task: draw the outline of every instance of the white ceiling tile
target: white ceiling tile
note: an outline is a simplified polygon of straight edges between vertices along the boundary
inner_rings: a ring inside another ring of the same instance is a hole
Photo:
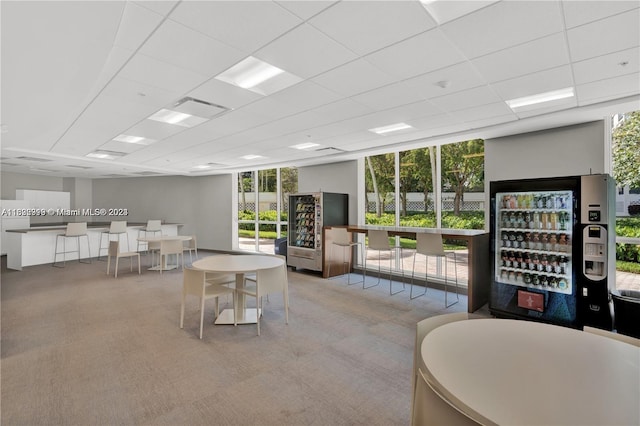
[[[622,51],[578,62],[573,64],[574,77],[577,85],[600,80],[620,76],[640,71],[640,49],[633,48]]]
[[[364,60],[360,59],[333,69],[313,78],[313,81],[331,90],[344,96],[350,96],[390,84],[396,80]]]
[[[578,61],[626,49],[640,46],[640,8],[638,8],[618,15],[568,30],[567,35],[569,44],[570,54],[573,61]]]
[[[493,4],[474,13],[445,24],[440,27],[443,31],[457,46],[470,59],[555,33],[563,30],[563,25],[560,7],[557,1],[526,1],[503,1]]]
[[[187,94],[191,97],[227,107],[235,109],[252,102],[263,98],[263,96],[254,92],[226,83],[216,79],[210,79]]]
[[[470,1],[459,0],[455,1],[436,1],[425,3],[423,5],[429,13],[440,25],[458,18],[495,3],[497,0],[484,1],[478,0]]]
[[[198,86],[208,79],[205,75],[199,74],[191,71],[141,54],[136,54],[121,71],[120,76],[132,80],[144,83],[159,88],[180,93],[184,93]]]
[[[214,75],[221,72],[242,59],[245,55],[242,51],[228,46],[178,23],[168,20],[159,28],[140,50],[142,54],[179,67],[185,69],[208,76]]]
[[[383,71],[399,78],[407,78],[432,71],[462,62],[466,59],[440,30],[436,28],[375,52],[364,58]]]
[[[312,18],[309,23],[340,43],[358,54],[363,55],[382,48],[435,27],[437,25],[417,1],[404,1],[400,2],[386,1],[363,1],[343,1]]]
[[[156,12],[164,16],[168,14],[179,1],[180,0],[156,0],[158,1],[150,0],[145,0],[141,1],[136,1],[135,3],[143,7]]]
[[[377,111],[384,110],[424,100],[423,95],[416,91],[414,87],[406,82],[400,82],[351,97],[355,101],[370,107]]]
[[[566,45],[564,33],[557,33],[552,35],[486,55],[472,60],[473,64],[488,82],[496,82],[568,64],[569,60],[568,50]]]
[[[115,40],[113,45],[134,51],[141,45],[158,26],[164,18],[164,16],[155,12],[136,3],[127,2],[125,7]]]
[[[170,18],[229,45],[241,50],[246,54],[250,54],[274,39],[300,24],[302,20],[284,8],[270,1],[182,1]]]
[[[290,11],[302,19],[306,20],[317,14],[327,8],[336,3],[336,1],[320,0],[317,1],[313,0],[300,1],[292,0],[284,0],[282,1],[276,1],[276,3]]]
[[[356,55],[318,30],[306,24],[303,24],[274,41],[258,51],[253,56],[293,74],[303,78],[309,78],[350,61],[356,59]]]
[[[185,128],[178,126],[146,119],[135,124],[129,128],[123,129],[120,133],[130,134],[135,136],[139,136],[159,141],[181,132],[185,130]],[[113,135],[117,137],[117,134]]]
[[[561,3],[564,11],[565,23],[567,28],[571,28],[623,12],[640,7],[638,1],[622,1],[618,0],[612,1],[597,1],[589,0],[583,1],[577,0],[565,1]]]
[[[505,102],[500,101],[495,103],[487,104],[457,111],[456,114],[463,122],[474,122],[479,120],[483,120],[496,117],[511,117],[511,119],[516,119],[517,117]]]
[[[486,82],[472,65],[468,62],[463,62],[458,64],[409,79],[405,83],[418,93],[420,93],[423,98],[428,99],[457,92],[486,84]]]
[[[508,100],[565,88],[574,86],[573,82],[571,69],[568,65],[516,78],[500,82],[492,85],[494,89],[503,100]]]
[[[482,86],[451,94],[430,99],[435,106],[446,112],[453,111],[458,111],[482,105],[492,104],[500,101],[501,100],[489,86]]]
[[[507,123],[518,120],[518,116],[512,113],[507,115],[490,117],[477,120],[465,121],[466,124],[468,124],[470,129],[479,129],[493,126],[501,124]]]
[[[276,93],[269,97],[273,100],[285,104],[298,111],[305,111],[339,100],[341,97],[337,94],[311,81],[305,81],[296,85],[283,90]]]
[[[313,111],[319,115],[325,117],[333,121],[343,120],[367,114],[373,112],[373,109],[349,99],[343,99],[338,101],[315,108]]]
[[[581,106],[591,104],[597,102],[601,102],[617,98],[621,96],[628,96],[640,93],[640,73],[636,72],[631,74],[593,82],[577,86],[577,97]],[[640,103],[637,108],[640,109]]]

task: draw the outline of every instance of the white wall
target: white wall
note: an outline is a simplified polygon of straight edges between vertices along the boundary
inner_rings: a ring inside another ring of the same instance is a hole
[[[485,145],[485,179],[487,190],[489,181],[501,180],[580,175],[605,172],[605,135],[604,120],[577,125],[486,140]]]
[[[348,161],[344,162],[313,166],[302,167],[298,168],[298,189],[300,193],[311,192],[324,192],[345,193],[349,195],[349,223],[357,224],[357,206],[358,200],[357,181],[358,174],[357,165],[357,161]]]
[[[177,176],[110,179],[93,179],[93,198],[94,208],[128,208],[129,214],[125,219],[130,222],[145,222],[150,219],[159,219],[168,222],[185,224],[177,230],[182,235],[197,235],[198,247],[206,249],[231,250],[232,239],[231,230],[232,216],[231,175],[222,175],[218,176],[192,177]]]
[[[45,190],[50,191],[62,191],[64,190],[62,178],[46,176],[6,172],[1,172],[1,199],[15,200],[16,190],[19,189]]]

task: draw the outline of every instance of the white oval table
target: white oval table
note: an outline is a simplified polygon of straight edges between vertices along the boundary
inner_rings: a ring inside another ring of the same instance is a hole
[[[244,285],[244,274],[255,272],[260,269],[269,269],[278,267],[284,265],[284,260],[278,256],[268,255],[214,255],[196,261],[192,263],[193,268],[206,271],[206,272],[219,273],[236,274],[236,288],[242,288]],[[245,309],[245,297],[244,293],[236,292],[238,311],[236,318],[237,324],[257,323],[257,314],[255,309]],[[214,324],[234,324],[234,315],[235,313],[233,309],[225,309],[219,315]]]
[[[422,341],[422,360],[426,369],[425,375],[430,386],[446,401],[472,419],[481,424],[516,425],[640,425],[640,348],[617,340],[573,329],[534,322],[496,319],[476,319],[446,324],[430,332]]]

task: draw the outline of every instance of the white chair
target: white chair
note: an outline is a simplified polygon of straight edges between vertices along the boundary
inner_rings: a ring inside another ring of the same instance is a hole
[[[219,296],[229,294],[233,295],[233,301],[234,311],[236,308],[236,298],[234,294],[235,289],[231,287],[227,287],[225,284],[235,283],[235,275],[231,274],[214,274],[203,271],[190,268],[183,268],[183,287],[181,307],[180,326],[182,330],[184,323],[185,301],[187,295],[200,296],[200,331],[199,336],[202,340],[205,300],[215,298],[215,319],[219,314]],[[237,324],[234,318],[234,325],[238,325]]]
[[[412,389],[411,426],[435,425],[478,425],[444,400],[430,385],[424,375],[425,367],[422,360],[421,347],[425,336],[438,327],[448,323],[472,319],[466,312],[433,316],[417,323],[413,365]]]
[[[184,270],[184,263],[183,244],[182,240],[174,239],[176,240],[163,240],[160,242],[159,259],[159,266],[160,274],[162,274],[163,269],[168,269],[169,256],[174,255],[176,256],[176,268],[180,267],[179,261],[181,255],[182,259],[182,267]]]
[[[386,251],[389,255],[389,291],[391,295],[394,295],[405,290],[405,285],[402,281],[402,289],[394,292],[392,288],[392,260],[396,250],[401,250],[401,247],[397,246],[391,246],[389,242],[389,236],[387,230],[368,230],[368,243],[366,251],[367,253],[365,257],[365,266],[363,276],[366,281],[366,261],[370,250],[377,251],[378,255],[378,280],[376,284],[368,286],[366,286],[363,280],[363,289],[365,289],[377,286],[380,282],[381,276],[381,253]]]
[[[54,261],[52,266],[57,267],[62,267],[66,266],[66,254],[71,253],[78,253],[78,261],[81,263],[91,263],[91,254],[88,234],[87,233],[87,222],[79,222],[77,223],[68,223],[65,233],[56,235],[56,240],[54,252]],[[88,260],[83,262],[81,256],[80,243],[81,237],[85,237],[87,246]],[[76,239],[76,250],[66,251],[66,242],[68,238]],[[63,262],[62,266],[56,265],[59,254],[63,254]],[[58,244],[61,237],[62,239],[63,252],[58,252]]]
[[[112,258],[115,258],[115,278],[117,278],[118,272],[118,266],[120,258],[130,258],[130,271],[133,271],[133,265],[134,257],[136,257],[138,262],[138,274],[142,273],[141,272],[140,261],[140,256],[139,252],[119,252],[119,241],[110,241],[108,249],[107,270],[107,275],[109,275],[110,266]]]
[[[331,265],[336,257],[334,255],[334,249],[340,249],[342,257],[342,271],[346,265],[347,283],[348,285],[355,284],[364,283],[364,268],[363,271],[363,277],[362,281],[352,282],[350,280],[352,264],[352,248],[357,247],[356,252],[359,252],[361,257],[361,266],[363,263],[363,254],[362,243],[352,240],[346,228],[332,228],[331,230],[333,238],[331,248],[331,254],[328,269],[328,274],[331,278]],[[348,261],[345,261],[345,257],[348,253]]]
[[[185,244],[186,244],[184,248],[183,247],[183,251],[188,251],[190,256],[190,263],[193,263],[193,260],[192,253],[195,253],[196,260],[198,259],[197,244],[196,236],[192,235],[190,240],[186,241]]]
[[[640,347],[640,339],[610,331],[600,329],[593,327],[588,326],[584,326],[583,331],[603,336],[609,338],[617,340],[636,346]]]
[[[137,247],[136,251],[141,251],[140,246],[141,242],[140,242],[139,238],[148,236],[146,234],[150,234],[153,236],[162,235],[162,229],[161,220],[148,220],[146,227],[140,228],[138,232],[138,240]]]
[[[288,310],[289,306],[288,291],[287,264],[284,256],[277,256],[285,261],[282,265],[268,269],[261,269],[257,270],[255,280],[250,278],[245,278],[245,284],[244,288],[238,288],[236,291],[256,298],[257,331],[258,337],[260,334],[260,321],[263,311],[263,307],[262,298],[271,293],[282,292],[283,296],[285,313],[285,323],[288,324]],[[254,283],[248,287],[247,283]]]
[[[445,268],[444,267],[445,289],[445,307],[447,308],[459,302],[457,272],[457,266],[455,256],[455,251],[452,251],[453,255],[455,278],[456,301],[448,305],[447,297],[448,293],[448,272],[447,267],[448,263],[448,257],[444,247],[441,234],[433,233],[423,233],[416,233],[416,250],[414,255],[411,285],[410,298],[412,299],[425,295],[428,287],[428,261],[429,257],[435,257],[444,260]],[[417,255],[425,255],[425,278],[424,292],[414,297],[413,292],[414,283],[416,272],[416,259]]]
[[[108,244],[107,247],[103,247],[103,237],[107,234],[107,241],[111,241],[111,235],[117,235],[117,241],[120,242],[120,238],[123,234],[126,238],[127,248],[126,250],[129,251],[129,241],[127,229],[127,221],[111,221],[109,230],[101,232],[100,237],[99,250],[98,255],[98,259],[100,259],[101,253],[102,250],[106,250],[110,249]]]

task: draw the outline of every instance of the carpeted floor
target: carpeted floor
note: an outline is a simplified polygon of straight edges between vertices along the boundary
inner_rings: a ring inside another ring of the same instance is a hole
[[[207,307],[203,340],[198,339],[199,316],[197,298],[188,299],[184,329],[179,328],[182,271],[131,273],[124,261],[118,279],[105,275],[106,263],[95,261],[91,264],[68,263],[64,270],[46,265],[29,267],[20,272],[3,269],[1,279],[1,421],[3,425],[312,425],[408,425],[410,420],[411,380],[415,326],[419,320],[441,313],[466,311],[467,299],[461,295],[459,304],[444,310],[444,293],[429,289],[428,296],[409,301],[408,291],[389,297],[387,281],[364,291],[360,285],[347,286],[345,278],[325,280],[310,272],[289,272],[290,309],[288,326],[284,322],[282,296],[270,295],[261,324],[261,337],[256,336],[256,325],[212,326],[213,301]]]

